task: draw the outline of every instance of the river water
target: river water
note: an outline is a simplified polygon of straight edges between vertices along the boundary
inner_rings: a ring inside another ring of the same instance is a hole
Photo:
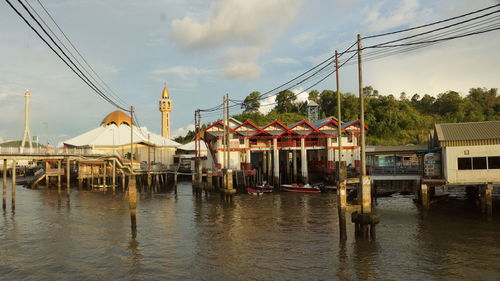
[[[336,194],[307,194],[277,193],[256,197],[244,194],[235,195],[231,203],[224,202],[217,193],[194,196],[190,183],[180,183],[176,191],[140,197],[137,214],[138,231],[136,240],[131,238],[128,202],[122,193],[115,194],[73,190],[70,196],[59,197],[56,190],[30,190],[18,186],[15,214],[10,209],[10,195],[7,209],[0,218],[0,280],[282,280],[500,280],[500,210],[494,201],[494,221],[486,221],[475,208],[462,201],[435,204],[424,219],[409,195],[378,199],[377,210],[381,216],[381,222],[377,227],[377,241],[355,241],[354,226],[348,221],[348,241],[339,242]]]

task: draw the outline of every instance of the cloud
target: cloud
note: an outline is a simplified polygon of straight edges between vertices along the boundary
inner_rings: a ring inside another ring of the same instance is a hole
[[[153,70],[151,73],[154,74],[174,74],[184,79],[187,79],[191,77],[189,76],[196,75],[205,75],[213,73],[216,70],[205,69],[189,66],[173,66],[166,68]]]
[[[185,136],[189,131],[193,131],[195,130],[195,126],[194,124],[190,124],[185,127],[178,128],[173,131],[172,134],[172,138],[174,138],[180,136]]]
[[[299,61],[293,58],[286,57],[282,57],[280,58],[276,58],[272,60],[272,62],[277,64],[294,65],[298,65],[300,64]]]
[[[372,31],[380,31],[412,23],[419,13],[420,4],[418,0],[403,0],[395,7],[391,7],[391,5],[397,5],[392,3],[388,4],[386,0],[383,0],[368,6],[364,11],[365,19],[363,23],[368,25],[368,28]],[[390,11],[385,13],[382,11]]]
[[[313,44],[322,39],[326,38],[326,35],[320,33],[316,31],[312,31],[308,32],[305,32],[297,35],[289,41],[293,44],[304,48],[306,48],[312,46]]]
[[[176,19],[171,22],[171,36],[182,51],[199,51],[217,48],[223,49],[222,61],[225,66],[225,77],[229,79],[238,79],[242,80],[255,79],[261,74],[262,70],[257,64],[258,58],[287,27],[291,24],[292,20],[296,17],[301,0],[221,0],[212,4],[209,9],[211,15],[203,22],[196,18],[189,16],[180,19]],[[236,50],[249,52],[238,52],[238,56],[231,56]]]
[[[261,114],[266,114],[268,113],[276,106],[275,101],[275,96],[270,96],[261,101],[261,105],[259,108],[259,112],[263,113]]]

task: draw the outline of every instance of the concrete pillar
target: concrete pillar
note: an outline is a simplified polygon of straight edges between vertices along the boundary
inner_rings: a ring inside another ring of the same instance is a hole
[[[327,139],[327,169],[333,169],[335,164],[334,159],[334,150],[332,147],[332,139],[333,138],[329,137]]]
[[[272,171],[272,155],[270,151],[266,152],[267,154],[267,172],[268,180],[269,182],[271,177]]]
[[[147,187],[150,188],[151,188],[152,181],[152,177],[151,173],[148,172],[147,175]]]
[[[116,161],[114,158],[112,161],[112,189],[114,193],[116,190]]]
[[[2,180],[3,184],[3,201],[2,206],[5,211],[6,207],[6,199],[7,181],[7,159],[4,159],[3,162],[3,176]]]
[[[267,174],[267,170],[268,172],[267,168],[268,164],[267,163],[267,151],[263,152],[262,153],[263,158],[262,156],[263,165],[262,170],[263,168],[262,172],[266,174]]]
[[[83,185],[83,177],[81,169],[81,165],[79,161],[77,162],[78,176],[78,189],[81,190]]]
[[[129,205],[131,220],[131,229],[132,237],[135,238],[137,233],[136,215],[137,201],[137,193],[136,180],[134,175],[130,175],[129,184],[128,194],[129,196]]]
[[[224,180],[224,184],[225,192],[228,193],[235,193],[235,189],[233,187],[233,173],[232,169],[226,169],[225,171]]]
[[[66,180],[67,194],[71,193],[70,192],[70,160],[68,157],[66,160]]]
[[[12,184],[11,201],[11,209],[14,210],[15,210],[15,203],[16,179],[16,167],[17,161],[14,159],[12,163]]]
[[[293,176],[292,180],[294,183],[297,182],[297,176],[298,172],[297,165],[297,152],[296,150],[292,150],[292,171]]]
[[[273,138],[273,148],[274,172],[274,185],[279,187],[280,181],[279,156],[279,152],[277,144],[277,138]]]
[[[301,138],[301,171],[302,181],[304,184],[308,183],[308,170],[307,155],[307,151],[305,147],[305,139],[303,138]]]
[[[202,159],[198,158],[195,160],[196,164],[196,182],[197,186],[201,188],[202,186],[202,181],[203,177],[202,172],[202,167],[201,160]]]
[[[284,162],[286,166],[286,180],[289,181],[290,181],[291,177],[290,161],[290,151],[285,151],[285,162]]]
[[[62,161],[61,160],[57,160],[57,167],[58,171],[57,169],[58,181],[58,193],[61,193],[61,171],[62,173],[61,163]]]
[[[177,186],[177,183],[178,179],[177,181],[178,175],[176,171],[174,174],[174,185]]]
[[[250,141],[249,139],[245,139],[245,147],[248,149],[245,151],[245,155],[246,161],[245,169],[250,170],[251,168],[251,154],[250,145]]]
[[[430,204],[430,202],[429,189],[427,184],[421,184],[421,193],[420,191],[421,197],[421,202],[424,209],[428,209]]]
[[[361,210],[363,214],[366,214],[371,213],[372,209],[371,190],[371,181],[370,176],[362,176],[360,180],[361,196],[362,194],[361,201]]]

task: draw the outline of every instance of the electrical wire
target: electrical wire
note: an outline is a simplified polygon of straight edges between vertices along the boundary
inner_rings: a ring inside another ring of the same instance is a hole
[[[23,20],[37,35],[66,65],[85,83],[100,96],[109,103],[114,106],[122,110],[126,111],[128,110],[122,107],[112,100],[95,86],[75,64],[71,60],[64,52],[61,48],[47,32],[41,25],[38,21],[23,3],[19,0],[18,1],[43,31],[50,39],[53,43],[61,52],[74,67],[74,68],[57,52],[54,48],[31,24],[13,5],[9,0],[5,0],[9,5]],[[76,68],[78,72],[74,69]]]
[[[414,30],[446,22],[471,15],[491,9],[495,7],[500,6],[500,4],[496,4],[488,7],[471,12],[457,16],[438,21],[418,26],[400,30],[378,34],[364,37],[361,39],[368,39],[386,36],[395,34]]]

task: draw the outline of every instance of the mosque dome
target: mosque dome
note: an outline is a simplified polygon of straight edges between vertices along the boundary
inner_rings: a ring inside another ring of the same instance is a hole
[[[125,124],[130,126],[131,122],[131,120],[130,116],[123,112],[118,110],[115,111],[107,115],[103,120],[101,124],[107,126],[111,124],[116,124],[114,125],[120,126],[121,124]],[[133,126],[134,125],[136,123],[132,122]]]

